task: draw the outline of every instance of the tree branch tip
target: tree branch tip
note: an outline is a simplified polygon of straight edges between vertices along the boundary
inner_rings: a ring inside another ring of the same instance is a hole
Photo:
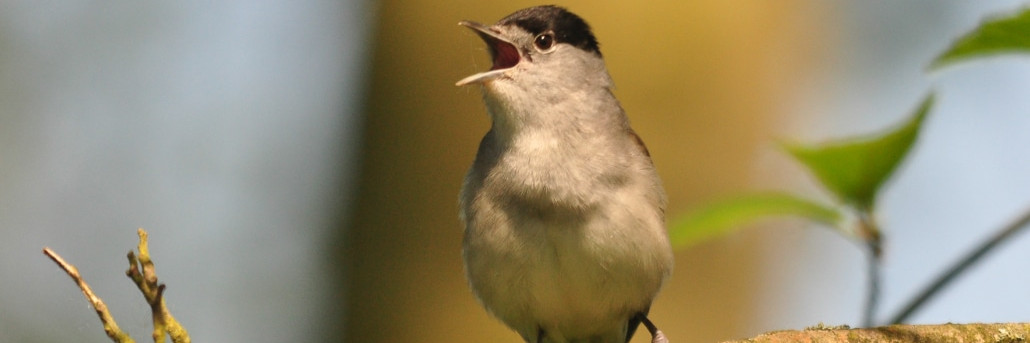
[[[143,228],[139,228],[138,227],[137,232],[140,242],[141,245],[146,244],[146,243],[148,239],[148,234]]]
[[[58,254],[54,251],[48,247],[44,247],[43,253],[56,263],[62,269],[74,279],[80,279],[81,277],[78,272],[76,267],[67,262]]]
[[[59,259],[59,257],[56,252],[54,252],[51,248],[47,247],[44,247],[42,250],[43,253],[52,259]]]

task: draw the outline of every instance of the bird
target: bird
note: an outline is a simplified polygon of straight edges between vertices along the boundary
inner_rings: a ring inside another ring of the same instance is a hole
[[[646,146],[631,127],[627,115],[613,93],[614,86],[589,23],[561,6],[545,5],[518,10],[490,26],[471,21],[458,22],[473,31],[485,42],[492,61],[491,68],[458,81],[457,86],[478,85],[491,123],[465,176],[459,198],[460,217],[464,225],[463,252],[464,271],[474,294],[487,311],[530,343],[586,342],[597,343],[627,343],[641,322],[650,330],[654,342],[668,342],[647,317],[652,302],[673,270],[673,254],[665,227],[666,194]]]

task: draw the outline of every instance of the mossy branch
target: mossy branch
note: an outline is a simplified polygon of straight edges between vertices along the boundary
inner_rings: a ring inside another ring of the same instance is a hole
[[[128,252],[129,268],[125,273],[137,286],[151,308],[154,329],[152,335],[154,342],[165,342],[166,335],[170,337],[174,343],[190,343],[190,338],[187,332],[168,310],[163,297],[166,285],[158,283],[158,279],[154,265],[150,257],[148,246],[148,234],[141,228],[137,231],[139,238],[138,255],[132,251]],[[68,263],[55,252],[48,248],[44,248],[43,252],[58,264],[77,284],[95,309],[103,324],[106,333],[115,343],[122,343],[135,342],[132,338],[118,327],[114,319],[101,299],[94,294],[92,290],[78,272],[77,268]]]
[[[892,342],[896,343],[919,342],[949,343],[968,342],[1025,343],[1030,339],[1030,323],[1008,323],[1006,324],[952,324],[930,325],[894,325],[874,328],[852,329],[846,326],[832,327],[820,326],[802,330],[771,332],[744,340],[723,342],[726,343],[769,343],[792,342],[864,342]]]

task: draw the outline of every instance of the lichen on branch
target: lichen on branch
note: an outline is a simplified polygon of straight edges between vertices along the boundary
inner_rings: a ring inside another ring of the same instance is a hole
[[[166,286],[159,283],[155,268],[149,253],[148,242],[148,234],[141,228],[137,231],[139,238],[138,253],[128,252],[129,268],[125,273],[137,286],[151,308],[154,329],[152,335],[154,342],[165,342],[166,335],[171,338],[174,343],[190,343],[190,338],[187,331],[171,314],[168,310],[163,296]],[[128,343],[134,341],[127,333],[121,330],[103,302],[92,290],[79,273],[75,266],[67,262],[55,252],[49,248],[44,248],[43,252],[62,268],[76,283],[93,306],[101,320],[106,334],[116,343]]]

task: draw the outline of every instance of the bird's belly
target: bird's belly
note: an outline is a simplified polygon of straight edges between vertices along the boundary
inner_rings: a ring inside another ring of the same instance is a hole
[[[491,253],[481,254],[474,251],[467,251],[478,255],[475,264],[468,264],[471,280],[486,280],[473,283],[473,287],[483,302],[494,314],[524,335],[543,329],[569,337],[584,337],[619,330],[634,313],[645,310],[660,286],[664,271],[654,268],[647,251],[639,251],[640,242],[627,242],[626,238],[608,233],[607,228],[591,226],[587,223],[571,224],[539,221],[522,223],[518,228],[493,228],[495,233],[516,229],[502,234],[508,238],[470,246],[490,249]]]

